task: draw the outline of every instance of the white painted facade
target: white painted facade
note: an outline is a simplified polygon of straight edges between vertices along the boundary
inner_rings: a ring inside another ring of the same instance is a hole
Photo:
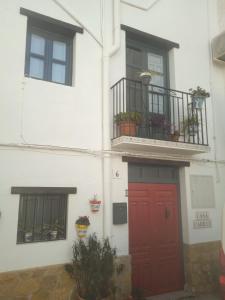
[[[170,88],[186,91],[191,87],[201,86],[210,92],[211,96],[207,101],[208,126],[210,151],[204,154],[192,155],[164,153],[163,158],[169,160],[189,160],[192,166],[180,169],[181,208],[182,212],[183,242],[187,244],[221,240],[221,216],[225,192],[225,138],[224,134],[225,90],[225,63],[217,63],[212,61],[210,44],[213,37],[225,29],[223,17],[224,7],[223,1],[205,0],[163,0],[159,1],[141,0],[132,0],[120,1],[119,14],[113,12],[113,2],[109,0],[40,0],[3,1],[0,5],[1,35],[0,60],[1,71],[0,110],[0,223],[0,272],[61,263],[70,261],[72,251],[71,247],[76,235],[74,224],[79,215],[89,215],[91,224],[88,232],[95,232],[100,236],[110,236],[120,255],[129,254],[128,225],[112,225],[112,202],[127,202],[126,191],[128,187],[128,165],[121,160],[123,154],[162,159],[162,154],[158,153],[127,150],[121,151],[111,148],[112,120],[110,86],[126,74],[126,50],[125,31],[118,30],[117,17],[120,23],[159,37],[179,43],[180,48],[170,50]],[[26,43],[27,17],[20,14],[20,7],[84,28],[84,34],[77,33],[74,38],[73,81],[72,86],[65,86],[45,81],[24,77]],[[67,240],[16,245],[19,199],[19,195],[11,195],[11,186],[77,187],[77,194],[69,196],[68,205]],[[193,220],[197,210],[191,207],[191,196],[190,175],[207,175],[213,177],[215,198],[215,208],[200,209],[208,212],[212,222],[212,228],[200,229],[193,229]],[[103,202],[100,212],[96,214],[90,213],[89,200],[95,193]]]

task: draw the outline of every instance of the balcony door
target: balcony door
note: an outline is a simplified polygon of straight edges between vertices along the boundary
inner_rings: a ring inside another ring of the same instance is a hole
[[[168,119],[169,105],[169,101],[168,96],[164,89],[168,87],[168,76],[167,67],[168,61],[167,56],[167,51],[162,49],[156,48],[146,43],[127,39],[126,56],[126,68],[128,81],[127,82],[127,109],[130,111],[139,111],[143,116],[143,123],[139,130],[139,135],[146,137],[150,137],[154,138],[154,129],[149,125],[149,121],[153,115],[158,115],[163,116],[162,118]],[[140,73],[144,71],[150,71],[152,74],[151,86],[143,86],[140,82]],[[163,130],[160,129],[155,138],[163,138]]]

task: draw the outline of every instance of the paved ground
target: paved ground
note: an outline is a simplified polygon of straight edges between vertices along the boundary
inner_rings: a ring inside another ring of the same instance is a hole
[[[195,296],[189,292],[179,291],[181,292],[176,292],[162,295],[150,297],[146,299],[148,300],[221,300],[221,297],[218,295],[207,295]]]

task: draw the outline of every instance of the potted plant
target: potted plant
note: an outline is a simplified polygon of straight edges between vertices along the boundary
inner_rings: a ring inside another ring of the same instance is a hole
[[[148,70],[150,69],[146,70],[142,70],[142,72],[138,72],[138,74],[141,80],[144,85],[149,85],[151,81],[153,76],[155,75],[159,75],[160,73],[156,71],[152,70]]]
[[[139,76],[141,80],[144,85],[149,85],[151,81],[152,77],[152,72],[147,70],[148,71],[144,71],[139,74]]]
[[[115,116],[114,120],[118,127],[119,127],[119,130],[120,136],[126,135],[124,136],[136,136],[136,127],[141,123],[142,119],[142,117],[140,113],[138,112],[120,112]]]
[[[178,130],[176,130],[172,133],[170,133],[170,140],[176,142],[178,142],[179,141],[180,133]]]
[[[158,136],[161,140],[162,136],[164,138],[168,138],[168,136],[170,133],[170,122],[169,122],[164,114],[156,113],[152,113],[149,119],[150,129],[151,127],[152,133],[153,135],[157,137]]]
[[[198,116],[195,114],[194,114],[188,118],[184,119],[183,124],[183,131],[188,133],[190,135],[194,135],[198,133],[198,129],[199,123]]]
[[[32,242],[33,234],[31,230],[29,230],[25,232],[24,235],[24,239],[25,243],[27,243]]]
[[[177,130],[175,125],[173,123],[170,128],[170,132],[169,136],[170,140],[175,142],[179,141],[180,134],[179,130]]]
[[[99,211],[100,210],[101,200],[97,200],[97,195],[95,194],[93,199],[92,199],[89,201],[91,209],[91,211],[95,213]]]
[[[108,238],[101,240],[99,240],[95,234],[88,236],[87,241],[80,240],[75,242],[73,246],[73,255],[72,264],[65,265],[66,271],[75,279],[78,295],[81,298],[88,300],[94,300],[105,299],[110,296],[113,296],[115,292],[115,287],[113,275],[116,270],[115,260],[116,256],[116,249],[111,247],[110,243]]]
[[[166,124],[167,126],[166,122],[166,119],[164,114],[154,113],[150,116],[150,124],[152,127],[165,128]]]
[[[63,233],[63,229],[61,225],[59,223],[58,219],[57,219],[54,224],[50,226],[49,230],[49,234],[48,232],[50,240],[56,240],[59,235]]]
[[[198,85],[196,89],[189,89],[192,99],[192,102],[193,108],[201,109],[206,98],[210,97],[209,91],[208,93],[205,89],[203,89],[200,87]]]
[[[90,224],[89,218],[86,216],[81,216],[76,220],[75,227],[76,225],[77,234],[79,238],[83,238],[86,237],[88,228]]]

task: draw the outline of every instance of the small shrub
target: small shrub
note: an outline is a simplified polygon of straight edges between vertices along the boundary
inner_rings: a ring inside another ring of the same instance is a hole
[[[89,236],[86,242],[82,240],[76,241],[73,246],[73,256],[72,265],[68,266],[67,264],[65,267],[66,271],[75,279],[79,295],[83,298],[87,300],[95,300],[102,299],[106,297],[115,292],[115,288],[114,284],[113,277],[115,266],[114,260],[116,256],[116,249],[111,247],[108,239],[98,240],[97,236],[94,234]]]

